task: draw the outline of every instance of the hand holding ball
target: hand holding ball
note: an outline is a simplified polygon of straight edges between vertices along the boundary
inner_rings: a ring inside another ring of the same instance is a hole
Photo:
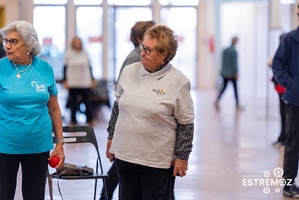
[[[53,168],[54,168],[58,165],[60,160],[58,156],[57,157],[56,155],[52,157],[49,161],[49,165]]]

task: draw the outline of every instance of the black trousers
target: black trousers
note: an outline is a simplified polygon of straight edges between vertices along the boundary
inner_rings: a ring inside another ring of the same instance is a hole
[[[106,180],[106,185],[108,197],[108,200],[111,200],[113,198],[113,194],[119,182],[118,178],[117,171],[115,164],[115,162],[113,162],[113,163],[109,170],[107,174],[108,174],[109,178],[107,179]],[[104,188],[103,186],[101,195],[100,200],[105,200],[105,195]]]
[[[112,165],[109,170],[107,174],[110,176],[108,177],[110,178],[106,179],[106,183],[108,198],[108,200],[112,200],[113,198],[113,194],[119,182],[117,171],[115,164],[115,162],[113,162]],[[170,178],[171,196],[171,200],[173,200],[175,199],[174,195],[174,191],[175,179],[176,177],[171,174],[170,173]],[[104,188],[103,186],[101,195],[100,200],[105,200],[105,195]],[[173,171],[173,168],[172,169]]]
[[[286,131],[286,105],[283,99],[282,98],[282,94],[278,94],[279,96],[280,115],[281,121],[281,129],[280,134],[277,140],[279,142],[285,143],[287,138]]]
[[[286,104],[286,130],[287,138],[285,146],[284,157],[284,161],[283,165],[284,171],[284,176],[283,174],[284,179],[291,179],[294,181],[297,176],[298,167],[299,145],[299,107],[290,104]]]
[[[78,109],[78,104],[82,102],[85,106],[86,108],[85,113],[86,117],[86,121],[87,123],[91,123],[92,121],[92,105],[90,100],[90,96],[91,92],[89,88],[71,88],[69,91],[69,95],[71,99],[71,122],[73,123],[77,123],[76,114],[76,113]],[[81,98],[81,101],[78,101],[78,98]]]
[[[167,169],[161,169],[144,166],[131,163],[117,159],[113,162],[115,162],[119,178],[119,200],[169,200],[171,197],[171,186],[170,175],[173,171],[171,168]]]
[[[231,78],[223,77],[223,84],[222,89],[221,89],[217,98],[217,102],[219,101],[222,95],[226,89],[227,87],[228,82],[232,82],[233,85],[235,98],[236,102],[236,106],[239,106],[238,92],[237,83],[237,79],[235,78]]]
[[[0,173],[1,171],[0,180],[0,199],[7,200],[14,200],[15,193],[17,182],[17,178],[18,170],[21,163],[22,170],[22,188],[23,200],[45,200],[45,187],[47,178],[48,168],[48,162],[49,152],[44,153],[34,154],[4,154],[0,153]]]

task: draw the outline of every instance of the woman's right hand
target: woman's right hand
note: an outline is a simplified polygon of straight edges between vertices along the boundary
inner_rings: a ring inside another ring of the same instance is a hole
[[[64,81],[63,84],[64,88],[69,89],[68,85],[66,81]]]
[[[110,160],[108,161],[113,162],[115,159],[115,155],[109,152],[111,147],[112,142],[113,141],[108,139],[107,141],[106,152],[106,157]]]

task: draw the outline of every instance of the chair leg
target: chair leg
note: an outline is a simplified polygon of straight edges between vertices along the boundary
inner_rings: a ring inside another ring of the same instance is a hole
[[[97,180],[99,179],[95,179],[95,183],[94,194],[94,200],[96,200],[96,196],[97,186]]]

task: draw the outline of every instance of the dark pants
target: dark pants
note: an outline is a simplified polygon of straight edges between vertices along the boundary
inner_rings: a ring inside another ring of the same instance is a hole
[[[239,106],[238,92],[237,87],[237,79],[235,78],[231,78],[223,77],[223,84],[222,89],[221,89],[217,98],[217,102],[219,101],[222,95],[226,89],[228,82],[232,82],[233,85],[235,98],[236,102],[236,106]]]
[[[117,170],[115,164],[115,162],[114,161],[108,172],[109,177],[110,178],[106,179],[106,183],[108,196],[108,200],[112,200],[113,196],[113,194],[119,182],[118,176],[117,174]],[[171,180],[170,184],[171,190],[171,200],[173,200],[175,199],[174,195],[174,191],[175,179],[176,177],[172,175],[172,173],[170,174]],[[100,200],[105,200],[105,197],[104,188],[103,186],[101,195]],[[172,169],[173,171],[173,168]]]
[[[14,200],[15,193],[17,182],[17,176],[20,163],[21,163],[22,173],[22,188],[23,200],[45,200],[45,188],[47,177],[48,167],[48,163],[49,151],[44,153],[34,154],[16,154],[18,155],[10,154],[4,154],[0,153],[0,173],[1,171],[0,180],[0,199],[7,200]]]
[[[116,159],[115,162],[119,178],[119,200],[167,200],[171,198],[170,174],[172,173],[172,168],[166,169],[162,169],[149,167],[135,164]]]
[[[286,105],[282,99],[282,94],[278,94],[279,96],[280,115],[281,121],[281,129],[280,134],[278,138],[277,142],[280,142],[284,144],[285,143],[287,138],[286,133]]]
[[[114,161],[113,163],[109,170],[107,174],[108,174],[109,178],[107,180],[106,178],[106,183],[108,198],[108,200],[111,200],[113,198],[113,194],[119,182],[116,168],[115,163]],[[100,200],[105,200],[105,195],[104,188],[103,186],[101,195]]]
[[[287,138],[285,146],[284,157],[284,163],[283,165],[284,169],[284,173],[283,177],[286,179],[290,179],[294,180],[297,176],[298,167],[299,145],[299,107],[290,104],[286,104],[286,130]]]
[[[90,99],[90,89],[83,88],[71,88],[69,91],[69,95],[71,99],[71,122],[73,123],[77,123],[76,114],[76,113],[78,109],[79,103],[83,103],[84,104],[86,108],[85,112],[86,116],[86,122],[91,123],[92,121],[92,105]],[[78,98],[81,98],[81,101],[78,100]]]

